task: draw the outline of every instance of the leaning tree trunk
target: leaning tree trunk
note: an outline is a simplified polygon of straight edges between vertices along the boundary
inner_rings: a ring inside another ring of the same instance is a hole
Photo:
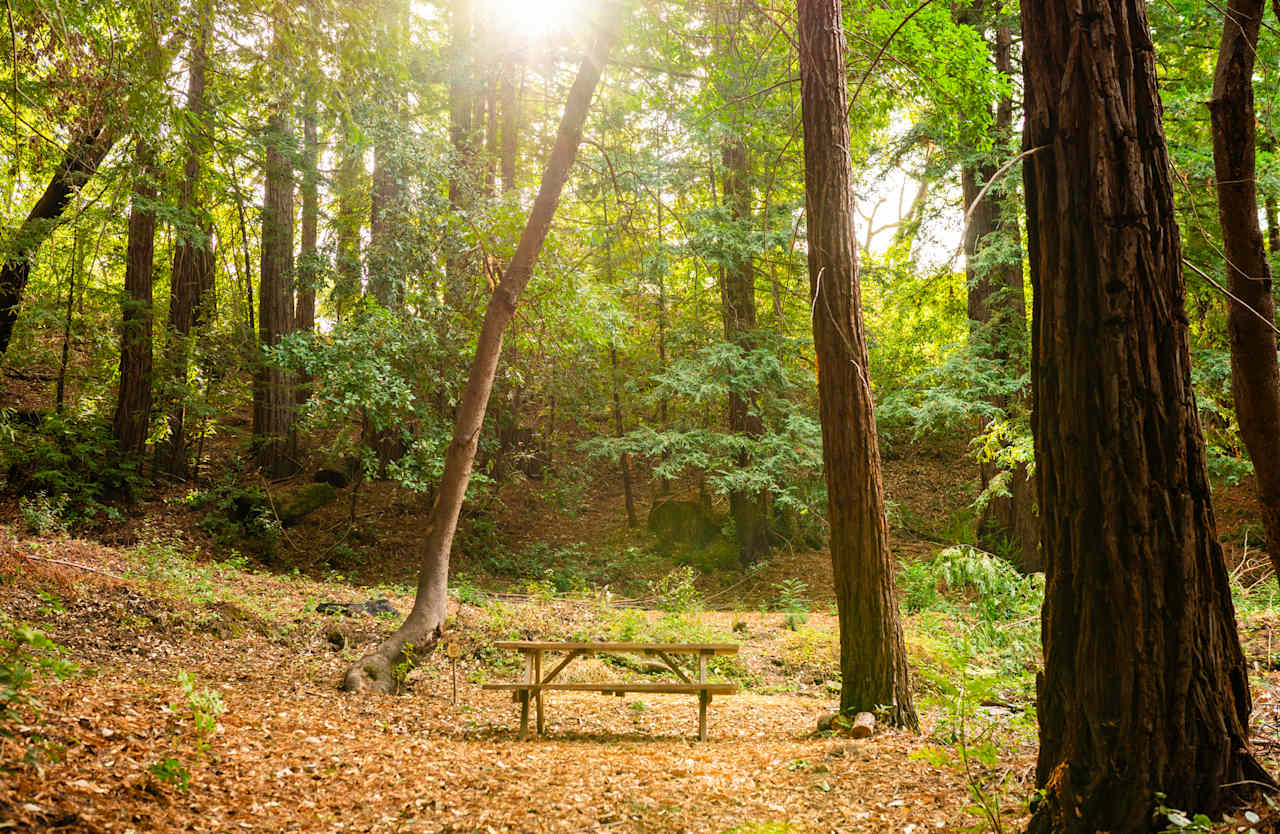
[[[1280,576],[1280,371],[1274,327],[1275,309],[1269,264],[1258,219],[1258,198],[1256,184],[1256,122],[1252,81],[1260,26],[1265,9],[1265,0],[1233,0],[1228,4],[1215,76],[1213,97],[1210,106],[1220,222],[1232,298],[1229,302],[1228,322],[1232,365],[1232,388],[1240,433],[1254,466],[1256,491],[1263,518],[1268,552],[1275,572]]]
[[[86,131],[70,143],[47,188],[15,235],[0,255],[4,259],[0,269],[0,357],[6,353],[32,266],[35,253],[54,228],[75,191],[93,175],[115,141],[115,133],[99,125]]]
[[[841,711],[846,712],[888,708],[890,722],[915,729],[919,728],[909,685],[905,649],[893,584],[894,564],[889,545],[884,494],[858,282],[844,37],[840,0],[799,0],[798,25],[805,168],[808,259],[813,309],[813,326],[819,376],[819,402],[841,649]]]
[[[590,104],[620,23],[621,3],[604,3],[604,17],[569,93],[564,112],[539,189],[515,253],[487,306],[468,382],[458,409],[454,434],[446,455],[440,488],[429,519],[429,529],[414,606],[402,626],[372,652],[349,667],[342,687],[349,691],[394,691],[398,677],[437,643],[445,624],[449,557],[501,351],[504,331],[514,316],[519,297],[532,276],[533,267],[548,232],[565,183],[577,153]]]
[[[1244,790],[1245,780],[1274,785],[1249,751],[1250,689],[1211,504],[1204,445],[1191,383],[1187,318],[1170,165],[1161,124],[1153,49],[1142,0],[1028,0],[1022,4],[1024,59],[1027,230],[1034,303],[1032,351],[1033,414],[1046,580],[1042,625],[1045,669],[1036,682],[1040,745],[1036,776],[1040,797],[1029,832],[1150,832],[1164,825],[1152,815],[1160,793],[1166,806],[1217,816]]]
[[[144,140],[138,138],[135,154],[135,181],[128,225],[124,296],[122,300],[120,375],[117,405],[112,424],[112,433],[119,450],[128,455],[140,457],[145,451],[152,405],[154,249],[156,218],[153,202],[156,198],[154,152]]]

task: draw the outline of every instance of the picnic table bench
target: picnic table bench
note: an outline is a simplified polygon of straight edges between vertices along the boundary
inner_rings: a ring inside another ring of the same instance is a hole
[[[484,689],[512,691],[514,700],[521,704],[520,740],[527,738],[531,700],[536,706],[536,730],[540,736],[544,730],[543,692],[551,690],[568,691],[593,691],[622,697],[627,693],[683,693],[699,695],[699,740],[707,740],[706,711],[713,695],[730,695],[738,691],[734,684],[706,682],[707,658],[737,653],[738,645],[715,643],[691,644],[623,642],[566,642],[506,641],[495,643],[496,648],[521,651],[524,656],[524,680],[520,682],[484,684]],[[558,682],[554,681],[575,658],[599,653],[633,653],[658,658],[680,681],[652,681]],[[694,655],[697,665],[695,682],[675,658],[681,655]],[[563,653],[564,657],[544,675],[543,659],[544,653]]]

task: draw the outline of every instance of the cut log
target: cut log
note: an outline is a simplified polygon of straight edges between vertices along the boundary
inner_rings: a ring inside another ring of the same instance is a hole
[[[869,737],[873,734],[875,726],[875,716],[869,712],[860,712],[855,716],[850,731],[850,735],[854,738],[864,738]]]

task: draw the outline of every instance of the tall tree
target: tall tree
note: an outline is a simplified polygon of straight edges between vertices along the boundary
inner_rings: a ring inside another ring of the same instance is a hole
[[[1267,549],[1275,572],[1280,576],[1280,377],[1275,330],[1275,309],[1270,269],[1258,218],[1256,118],[1254,104],[1253,75],[1259,34],[1266,0],[1233,0],[1227,4],[1210,108],[1219,212],[1230,290],[1228,321],[1232,370],[1232,391],[1242,439],[1253,463],[1256,489],[1266,535]]]
[[[749,242],[753,222],[750,155],[744,139],[739,97],[745,93],[738,83],[733,83],[725,90],[733,123],[721,146],[724,203],[729,215],[728,260],[723,266],[721,278],[722,314],[726,340],[748,354],[758,341],[755,290],[755,266]],[[736,489],[730,492],[730,507],[741,564],[746,567],[766,556],[769,550],[768,496],[765,492]],[[741,0],[731,0],[720,5],[722,47],[720,58],[734,75],[739,72],[742,60],[738,40],[746,9]],[[730,432],[757,439],[763,430],[762,422],[755,410],[754,392],[731,386],[728,398],[728,426]],[[744,469],[750,462],[750,454],[745,449],[737,454],[736,465]]]
[[[117,138],[114,131],[99,124],[83,130],[69,144],[46,189],[14,236],[0,255],[4,259],[0,266],[0,357],[7,351],[36,252],[52,231],[75,192],[94,174]]]
[[[319,142],[315,94],[311,88],[304,93],[302,170],[301,175],[301,200],[302,204],[295,316],[295,330],[312,331],[315,325],[317,285],[320,276],[318,244],[319,198],[319,173],[318,168]]]
[[[187,412],[192,341],[197,324],[204,312],[203,305],[212,295],[214,267],[210,224],[200,209],[198,197],[202,170],[201,160],[209,140],[205,123],[208,44],[212,28],[212,3],[208,0],[201,4],[199,25],[191,36],[188,61],[188,85],[186,102],[184,166],[178,192],[179,220],[171,273],[166,362],[170,376],[170,397],[167,439],[157,447],[157,465],[175,477],[185,478],[189,472]]]
[[[121,452],[140,457],[145,451],[152,406],[154,245],[156,222],[154,202],[156,198],[154,151],[144,139],[135,139],[134,186],[127,233],[125,283],[122,305],[121,343],[117,405],[112,424],[112,434]]]
[[[392,691],[397,684],[392,670],[405,668],[435,646],[444,629],[449,558],[458,518],[469,481],[487,406],[497,369],[505,330],[514,316],[519,298],[531,278],[532,271],[549,229],[578,150],[590,104],[621,22],[622,4],[611,1],[603,3],[602,16],[570,92],[541,183],[515,252],[487,306],[467,384],[458,408],[454,433],[445,458],[445,468],[429,520],[430,531],[425,545],[415,603],[405,622],[390,637],[348,669],[342,688],[352,691]]]
[[[262,214],[261,269],[259,296],[259,342],[264,350],[277,344],[294,329],[293,245],[294,201],[294,176],[290,158],[294,139],[290,123],[288,94],[283,92],[272,108],[265,135],[265,181]],[[258,444],[257,463],[272,477],[285,476],[295,471],[297,439],[294,424],[296,405],[292,381],[283,368],[262,355],[255,375],[253,432]],[[277,7],[273,50],[279,59],[285,55],[283,12]]]
[[[1274,785],[1250,753],[1248,727],[1251,706],[1249,684],[1211,504],[1204,445],[1192,391],[1179,233],[1145,5],[1139,0],[1031,0],[1022,4],[1024,59],[1027,231],[1034,304],[1032,349],[1033,415],[1046,582],[1042,629],[1045,668],[1037,683],[1040,748],[1036,775],[1041,797],[1030,824],[1030,832],[1152,831],[1161,825],[1152,815],[1159,792],[1168,806],[1217,816],[1244,789],[1245,781]]]
[[[799,0],[798,29],[805,166],[807,240],[814,339],[817,356],[820,416],[841,649],[841,711],[868,711],[887,705],[892,722],[914,729],[919,728],[908,679],[905,649],[893,583],[894,565],[888,542],[888,528],[858,277],[844,33],[840,0]]]

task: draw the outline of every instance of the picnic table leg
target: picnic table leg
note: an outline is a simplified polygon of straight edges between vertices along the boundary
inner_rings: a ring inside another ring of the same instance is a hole
[[[521,725],[519,739],[523,741],[527,739],[528,735],[529,705],[529,689],[518,691],[521,704]],[[532,682],[533,667],[530,653],[526,652],[524,656],[525,667],[524,674],[524,678],[526,683]]]
[[[704,689],[699,695],[699,730],[698,737],[700,741],[707,741],[707,707],[711,699],[711,694]]]
[[[543,692],[539,687],[536,697],[536,731],[540,737],[544,732],[544,721]],[[537,650],[534,654],[534,663],[533,670],[535,683],[542,684],[542,650]]]
[[[699,741],[707,741],[706,713],[708,705],[711,699],[710,693],[704,689],[699,694]],[[700,652],[698,656],[698,681],[701,685],[706,683],[706,653]]]

